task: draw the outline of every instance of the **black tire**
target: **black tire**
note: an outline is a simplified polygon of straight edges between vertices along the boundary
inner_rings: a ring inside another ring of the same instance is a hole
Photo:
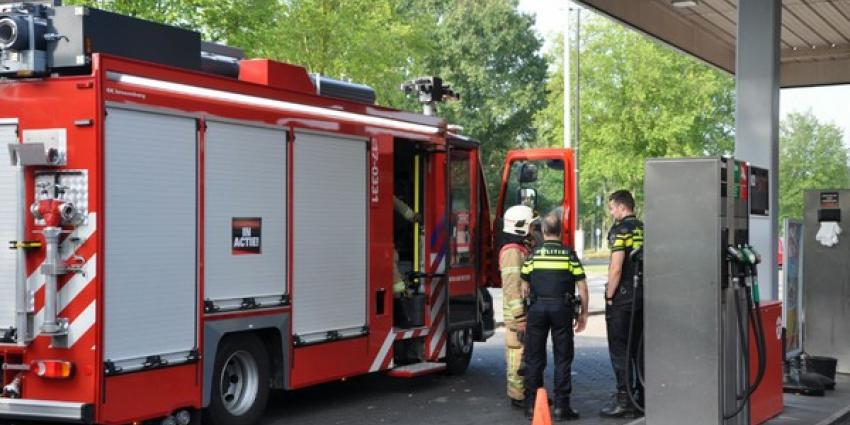
[[[447,342],[446,363],[447,366],[446,373],[450,375],[462,375],[467,369],[471,360],[473,352],[473,330],[469,328],[453,330],[449,333]]]
[[[233,335],[222,340],[217,351],[212,381],[210,404],[204,411],[203,420],[204,424],[221,425],[251,425],[259,421],[265,410],[270,390],[270,368],[268,355],[262,342],[255,335]],[[227,388],[222,389],[224,381],[228,382]]]

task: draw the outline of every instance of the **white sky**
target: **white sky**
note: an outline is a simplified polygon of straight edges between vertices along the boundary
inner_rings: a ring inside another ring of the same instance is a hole
[[[850,85],[792,89],[782,89],[780,95],[780,117],[792,112],[804,112],[810,109],[821,122],[832,122],[843,129],[845,145],[850,146]],[[566,19],[566,6],[573,3],[565,0],[519,0],[519,10],[536,16],[536,29],[546,40],[545,49],[552,44],[547,38],[551,38],[561,31],[563,23]]]

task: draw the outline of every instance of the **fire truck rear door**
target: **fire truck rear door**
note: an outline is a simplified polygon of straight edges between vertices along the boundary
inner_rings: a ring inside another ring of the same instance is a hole
[[[286,292],[286,207],[287,167],[286,148],[287,130],[282,128],[265,127],[207,120],[206,125],[204,152],[205,196],[205,236],[204,299],[220,311],[239,309],[245,299],[250,299],[258,306],[279,306]]]
[[[108,108],[105,126],[105,194],[104,359],[107,364],[126,372],[142,368],[148,357],[159,358],[173,365],[189,360],[196,346],[198,312],[197,285],[197,123],[194,118],[116,108]]]
[[[11,165],[7,145],[17,143],[17,119],[0,119],[0,241],[6,242],[16,240],[16,219],[19,206],[17,194],[17,168]],[[15,273],[16,255],[14,250],[0,249],[0,339],[2,339],[6,331],[15,326]]]
[[[367,332],[368,196],[368,139],[325,133],[297,131],[294,138],[293,163],[293,286],[292,291],[293,327],[296,343],[307,344],[362,335]]]

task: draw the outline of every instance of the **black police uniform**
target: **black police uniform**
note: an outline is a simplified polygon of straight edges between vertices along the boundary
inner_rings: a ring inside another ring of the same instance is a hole
[[[606,322],[610,357],[617,382],[617,389],[621,399],[628,391],[625,377],[627,361],[638,361],[638,342],[643,329],[643,317],[642,310],[643,304],[642,287],[635,293],[633,282],[634,266],[630,255],[636,249],[643,245],[643,223],[633,215],[629,215],[613,225],[608,233],[608,241],[611,252],[625,252],[625,257],[620,280],[612,301],[612,305],[606,305]],[[627,354],[627,345],[633,301],[636,310],[633,336],[632,353]],[[631,383],[640,386],[638,379],[632,379]],[[641,394],[643,388],[636,388]]]
[[[577,282],[585,279],[583,267],[573,251],[557,241],[544,241],[543,245],[534,250],[524,263],[521,272],[521,278],[529,283],[532,303],[527,312],[527,325],[524,356],[526,367],[524,382],[527,403],[532,407],[537,389],[544,386],[543,375],[547,360],[546,345],[547,336],[551,330],[555,364],[554,385],[554,408],[568,409],[571,390],[571,364],[574,356],[573,331],[575,288]]]

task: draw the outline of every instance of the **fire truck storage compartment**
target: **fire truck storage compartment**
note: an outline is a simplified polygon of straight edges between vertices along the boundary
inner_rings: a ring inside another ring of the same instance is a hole
[[[105,123],[105,209],[104,346],[104,360],[118,372],[141,368],[147,358],[159,356],[170,364],[185,362],[196,346],[198,305],[197,296],[197,123],[193,118],[114,108],[109,108]]]
[[[0,186],[0,240],[5,241],[17,240],[17,217],[19,206],[17,191],[17,167],[12,166],[10,161],[8,145],[17,142],[17,119],[0,119],[0,181],[6,182]],[[9,329],[15,327],[15,301],[16,251],[3,248],[0,252],[0,340]]]
[[[242,307],[280,305],[286,292],[286,189],[287,185],[286,150],[287,131],[280,128],[260,127],[213,121],[208,121],[205,133],[204,158],[205,221],[204,250],[205,263],[204,298],[218,310],[239,309],[245,299],[253,300]]]
[[[367,143],[365,139],[318,133],[300,131],[295,134],[293,160],[294,173],[293,178],[293,233],[293,330],[296,344],[306,344],[365,334],[367,303]]]

